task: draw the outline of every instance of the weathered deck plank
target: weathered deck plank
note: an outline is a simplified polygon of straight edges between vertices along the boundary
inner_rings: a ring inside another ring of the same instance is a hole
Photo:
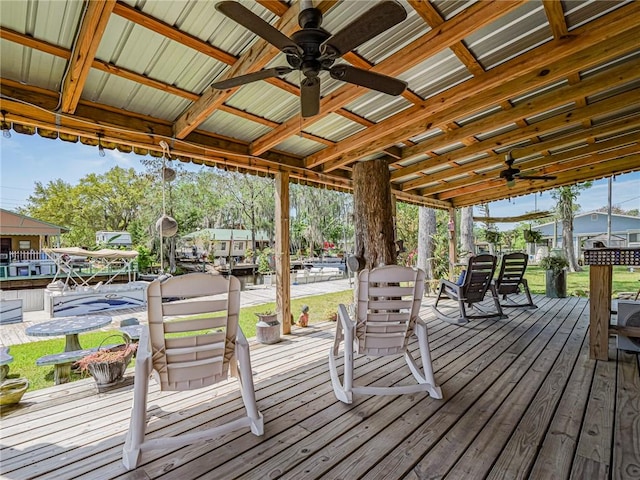
[[[436,378],[443,388],[444,400],[433,400],[425,394],[397,396],[355,396],[352,406],[336,401],[329,379],[326,357],[333,340],[334,323],[294,330],[280,345],[251,345],[258,404],[265,417],[265,434],[262,438],[240,431],[226,435],[217,442],[149,452],[138,469],[128,473],[121,464],[121,451],[129,420],[132,397],[131,384],[97,395],[91,379],[27,394],[21,408],[3,412],[0,446],[2,478],[132,480],[214,478],[232,479],[395,478],[599,478],[610,470],[613,479],[638,479],[640,460],[640,377],[637,355],[616,351],[611,342],[609,363],[588,360],[588,303],[584,298],[552,299],[537,296],[538,310],[509,310],[509,319],[476,321],[461,327],[436,320],[425,305],[422,314],[427,321]],[[152,382],[149,433],[153,436],[178,433],[236,416],[243,406],[234,379],[209,390],[160,394]],[[385,384],[412,381],[403,359],[356,357],[356,377],[360,382]]]

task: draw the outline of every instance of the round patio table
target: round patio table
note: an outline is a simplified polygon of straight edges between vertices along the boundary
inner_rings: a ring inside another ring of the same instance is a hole
[[[45,322],[30,326],[25,331],[26,334],[32,336],[58,336],[65,335],[66,339],[65,348],[64,352],[82,350],[78,337],[79,333],[95,330],[107,325],[111,323],[112,319],[108,316],[98,315],[90,316],[57,317],[50,321]]]

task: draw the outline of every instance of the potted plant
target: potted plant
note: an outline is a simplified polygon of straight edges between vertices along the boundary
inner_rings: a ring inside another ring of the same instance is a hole
[[[277,318],[277,314],[272,311],[265,311],[263,312],[258,312],[254,315],[258,316],[258,321],[256,325],[256,338],[259,343],[269,344],[278,343],[280,340],[280,324]]]
[[[546,287],[545,296],[552,298],[566,298],[566,269],[569,265],[568,261],[564,256],[556,255],[549,255],[540,260],[539,266],[546,271]]]
[[[499,243],[501,239],[501,234],[499,231],[493,230],[486,230],[485,233],[485,237],[487,242],[494,245]]]
[[[523,230],[523,232],[524,240],[528,243],[538,243],[541,241],[542,237],[542,233],[538,231],[534,231],[530,229],[526,229],[528,230]]]
[[[98,346],[98,350],[82,358],[76,363],[79,369],[84,372],[88,371],[94,377],[99,392],[119,382],[123,379],[124,373],[136,350],[138,345],[134,343],[129,342],[127,338],[123,337],[125,343],[107,348],[102,349]]]

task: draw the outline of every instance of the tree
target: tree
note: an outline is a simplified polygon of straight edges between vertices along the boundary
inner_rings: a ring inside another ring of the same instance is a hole
[[[474,233],[473,228],[474,224],[473,217],[473,207],[464,207],[461,209],[460,228],[460,240],[461,246],[460,257],[473,255],[475,250],[474,239]]]
[[[360,259],[365,268],[373,268],[383,265],[396,264],[396,247],[395,243],[389,167],[387,162],[384,158],[355,163],[353,170],[355,241],[355,256]]]
[[[563,252],[569,263],[569,268],[571,272],[576,272],[582,270],[576,259],[573,237],[573,225],[574,215],[579,206],[575,203],[580,191],[591,187],[591,181],[585,183],[560,187],[552,191],[551,196],[557,201],[556,210],[557,214],[562,222],[562,242]]]
[[[398,242],[398,246],[402,245],[402,250],[398,250],[398,264],[413,266],[416,260],[414,258],[417,252],[418,246],[419,224],[419,206],[413,205],[402,202],[396,202],[396,217],[395,221],[396,229],[396,237]]]
[[[435,237],[437,229],[436,216],[435,210],[431,208],[421,206],[418,210],[419,222],[418,247],[417,249],[418,253],[417,266],[425,271],[427,280],[431,280],[435,278],[434,274],[435,244]]]
[[[34,192],[28,199],[27,207],[22,211],[27,215],[69,228],[70,232],[62,236],[63,246],[81,246],[90,247],[95,245],[95,233],[100,230],[113,231],[127,230],[138,216],[144,205],[144,198],[149,188],[149,181],[145,176],[137,174],[134,169],[126,169],[116,167],[103,174],[90,174],[82,178],[75,187],[59,179],[50,182],[46,185],[36,182]]]

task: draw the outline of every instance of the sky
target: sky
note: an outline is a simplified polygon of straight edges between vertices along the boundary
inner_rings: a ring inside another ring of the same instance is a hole
[[[83,177],[90,173],[104,173],[114,167],[133,168],[139,171],[145,170],[141,162],[144,157],[133,153],[129,154],[105,149],[105,157],[99,157],[98,148],[86,145],[42,138],[38,135],[29,136],[12,132],[11,138],[0,137],[0,207],[9,210],[13,210],[27,203],[27,198],[33,193],[35,182],[47,183],[58,178],[75,185]],[[549,192],[543,192],[488,204],[490,215],[494,217],[515,216],[538,210],[551,210],[555,204]],[[640,172],[617,176],[612,183],[612,204],[626,210],[640,208]],[[607,206],[608,179],[597,180],[590,189],[583,191],[577,201],[580,207],[580,212],[588,212]],[[498,224],[498,228],[502,231],[514,228],[516,224]],[[198,170],[204,167],[182,163],[184,167],[190,170]],[[474,214],[481,215],[476,207]]]

